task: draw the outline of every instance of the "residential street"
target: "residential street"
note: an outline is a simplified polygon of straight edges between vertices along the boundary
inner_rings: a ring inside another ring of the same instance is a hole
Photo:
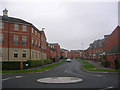
[[[104,90],[111,88],[117,88],[118,86],[118,73],[97,73],[89,72],[85,72],[81,66],[81,64],[80,62],[76,60],[72,60],[72,62],[66,62],[63,64],[57,67],[52,70],[46,72],[40,73],[25,74],[11,75],[3,75],[2,78],[2,88],[95,88],[106,89]],[[58,77],[76,77],[81,79],[82,81],[77,82],[73,83],[43,83],[36,81],[39,79],[46,78],[50,78],[52,77],[54,79]]]

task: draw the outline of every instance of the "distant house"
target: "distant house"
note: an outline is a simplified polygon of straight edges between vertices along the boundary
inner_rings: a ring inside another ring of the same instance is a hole
[[[68,58],[68,53],[69,51],[65,49],[62,48],[61,51],[61,57],[64,58]]]
[[[61,52],[60,45],[57,43],[48,43],[47,46],[48,46],[47,49],[48,50],[47,53],[48,58],[56,60],[59,60],[61,57]]]
[[[79,50],[70,50],[70,58],[72,59],[76,58],[74,59],[80,58],[81,54],[81,51]]]
[[[104,51],[103,50],[103,46],[104,42],[108,35],[106,36],[105,34],[104,39],[100,39],[96,40],[92,43],[90,45],[88,49],[86,49],[85,55],[87,59],[92,60],[100,61],[100,58]]]

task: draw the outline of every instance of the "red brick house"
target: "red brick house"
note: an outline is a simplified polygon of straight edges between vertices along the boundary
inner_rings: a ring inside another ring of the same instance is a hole
[[[105,40],[106,39],[99,39],[97,40],[96,40],[92,43],[91,43],[89,48],[87,50],[86,48],[85,55],[85,59],[91,60],[100,61],[101,55],[104,51],[103,50],[103,44]]]
[[[119,64],[120,66],[120,26],[117,26],[115,29],[105,41],[104,44],[104,50],[106,55],[106,59],[109,63],[110,64],[109,67],[114,68],[115,68],[116,64],[116,61],[118,63],[117,66]]]
[[[80,51],[78,50],[71,50],[70,53],[70,55],[71,53],[70,58],[73,59],[76,58],[74,59],[80,58]]]
[[[68,58],[68,53],[69,51],[65,49],[61,49],[61,58]]]
[[[41,46],[40,44],[41,52],[41,59],[47,59],[47,53],[46,55],[47,50],[46,52],[47,47],[47,43],[46,40],[47,42],[46,36],[44,31],[42,31],[44,30],[40,31],[40,42]],[[42,27],[42,29],[43,29],[43,28]]]
[[[54,60],[59,60],[61,57],[61,52],[60,45],[57,43],[47,43],[47,57]]]
[[[44,32],[45,31],[41,31],[38,29],[32,24],[28,22],[18,18],[10,17],[7,15],[8,10],[7,12],[6,8],[3,12],[3,16],[0,16],[1,19],[0,24],[3,26],[1,27],[0,28],[0,57],[2,61],[18,61],[35,60],[46,59],[46,38]]]

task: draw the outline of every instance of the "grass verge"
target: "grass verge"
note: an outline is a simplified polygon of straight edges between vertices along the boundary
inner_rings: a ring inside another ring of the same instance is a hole
[[[86,72],[87,71],[100,72],[120,72],[120,70],[104,70],[96,69],[96,67],[95,66],[90,64],[88,61],[82,60],[77,60],[79,61],[83,64],[84,65],[82,65]],[[88,65],[85,65],[86,64]]]
[[[54,64],[47,66],[41,67],[40,69],[32,70],[12,70],[2,71],[2,74],[14,74],[27,73],[34,73],[47,71],[52,69],[64,63],[62,62],[60,63]]]

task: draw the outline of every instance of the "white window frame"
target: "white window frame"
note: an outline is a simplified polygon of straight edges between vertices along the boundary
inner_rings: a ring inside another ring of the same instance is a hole
[[[14,35],[14,43],[16,42],[18,42],[19,45],[19,36],[18,35]],[[16,45],[14,44],[14,45]]]
[[[22,42],[26,42],[26,46],[27,44],[27,36],[22,36]],[[24,39],[23,40],[23,38],[24,38]]]
[[[32,59],[34,56],[34,51],[32,51]]]
[[[34,43],[34,38],[32,36],[32,46]]]
[[[31,31],[32,29],[32,33],[34,33],[34,29],[32,27]]]
[[[18,50],[14,50],[14,52],[13,57],[15,58],[19,58]],[[14,53],[15,54],[18,54],[18,57],[14,57]]]
[[[22,25],[22,31],[26,31],[25,32],[27,31],[27,26],[26,25]]]
[[[37,31],[35,29],[35,34],[37,37]]]
[[[22,58],[27,58],[27,52],[28,51],[24,50],[22,52]],[[23,54],[26,54],[26,57],[23,57]]]
[[[14,24],[14,30],[17,31],[19,30],[19,24]]]

